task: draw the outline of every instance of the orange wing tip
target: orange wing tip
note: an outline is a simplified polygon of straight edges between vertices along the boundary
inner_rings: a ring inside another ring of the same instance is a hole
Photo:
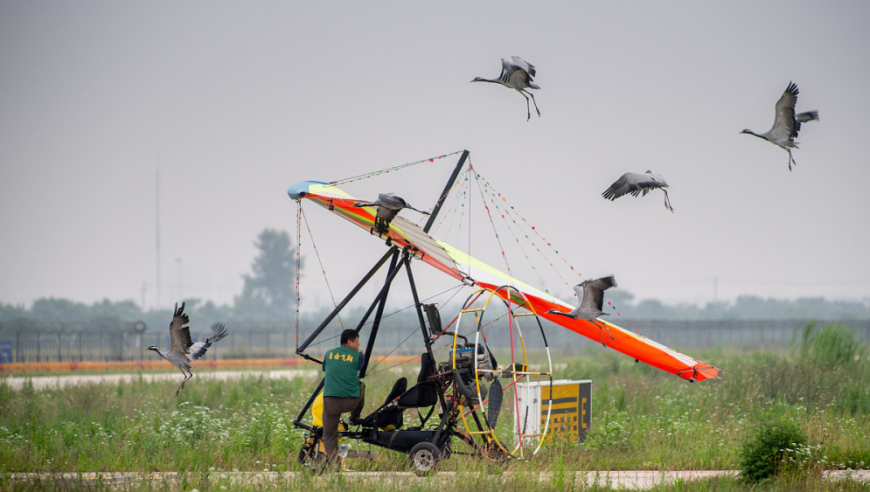
[[[697,364],[691,368],[675,372],[677,375],[687,380],[691,383],[702,380],[709,379],[719,379],[718,374],[718,368],[705,364]]]

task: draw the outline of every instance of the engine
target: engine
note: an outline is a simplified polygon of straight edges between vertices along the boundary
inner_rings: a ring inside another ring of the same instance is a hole
[[[476,369],[487,371],[479,373],[481,378],[490,381],[495,379],[494,373],[490,372],[493,368],[492,361],[486,348],[481,344],[477,346],[477,350],[475,355],[474,344],[470,343],[456,344],[455,353],[456,367],[463,376],[463,379],[468,378],[473,378]],[[452,362],[454,358],[454,353],[452,349],[448,354],[448,361],[440,363],[438,368],[441,373],[450,371],[452,368]]]

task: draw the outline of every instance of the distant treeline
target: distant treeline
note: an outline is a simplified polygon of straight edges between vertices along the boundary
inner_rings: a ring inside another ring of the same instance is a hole
[[[120,301],[116,302],[105,300],[90,305],[65,299],[44,298],[36,300],[30,308],[0,303],[0,331],[5,331],[14,325],[19,326],[26,325],[33,326],[42,331],[91,331],[109,327],[121,329],[136,322],[144,322],[149,333],[159,329],[168,329],[173,313],[174,304],[165,309],[142,310],[134,301]],[[275,331],[279,329],[284,330],[295,325],[295,317],[290,309],[280,315],[271,315],[262,311],[229,305],[216,306],[212,301],[203,303],[197,299],[186,299],[185,304],[185,311],[191,318],[190,328],[195,332],[204,331],[215,323],[229,323],[235,328]],[[311,313],[306,319],[317,315]]]
[[[870,299],[862,301],[842,301],[819,298],[804,298],[793,300],[768,299],[752,296],[742,296],[732,302],[712,302],[702,306],[691,304],[666,304],[656,300],[643,300],[634,304],[631,293],[622,292],[609,297],[610,308],[624,320],[775,320],[779,319],[826,320],[870,320]],[[26,321],[45,330],[80,330],[97,329],[108,324],[119,325],[141,321],[147,325],[149,332],[167,327],[173,314],[171,309],[150,310],[144,311],[131,300],[115,302],[107,300],[89,305],[65,299],[44,298],[35,301],[30,308],[0,303],[0,331]],[[250,308],[247,304],[218,306],[209,301],[204,303],[196,299],[187,299],[185,311],[190,314],[194,330],[204,329],[217,322],[230,324],[236,329],[272,330],[294,328],[296,323],[295,314],[289,309],[280,316],[270,315],[260,310]],[[300,317],[303,334],[319,324],[328,312],[325,308],[315,312],[309,312]],[[416,315],[413,310],[405,310],[385,320],[384,325],[416,325]],[[342,315],[345,327],[354,327],[362,315],[362,310],[353,310]]]
[[[830,300],[820,297],[810,297],[787,300],[744,295],[731,302],[710,302],[704,305],[688,304],[690,303],[666,304],[656,300],[645,300],[635,303],[633,295],[625,291],[615,292],[604,300],[609,301],[621,311],[622,316],[642,320],[764,320],[787,319],[848,320],[870,320],[870,297],[859,301],[839,300]]]

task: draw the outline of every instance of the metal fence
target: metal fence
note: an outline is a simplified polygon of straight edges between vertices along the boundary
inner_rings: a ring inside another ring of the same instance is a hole
[[[15,320],[4,324],[0,332],[0,363],[15,362],[71,362],[94,361],[126,361],[143,360],[155,355],[146,352],[149,345],[155,345],[165,353],[170,344],[169,331],[163,330],[150,332],[143,322],[125,322],[118,320],[101,320],[97,322],[78,324],[44,323],[31,320]],[[242,330],[230,329],[227,338],[209,348],[208,358],[279,358],[292,356],[295,351],[295,336],[290,326],[273,323],[245,323],[250,329]],[[211,330],[191,331],[193,342],[215,335]]]
[[[155,345],[165,352],[170,342],[167,330],[151,331],[141,322],[126,322],[114,319],[104,319],[81,324],[45,323],[29,320],[15,320],[0,327],[0,362],[61,362],[145,360],[154,354],[145,353],[149,345]],[[617,324],[628,331],[635,331],[655,341],[677,349],[714,347],[761,348],[787,347],[810,321],[806,320],[721,320],[715,321],[617,320]],[[229,336],[209,349],[208,358],[287,358],[295,355],[295,331],[290,324],[254,322],[228,322]],[[598,343],[552,324],[545,327],[550,347],[561,353],[570,353]],[[383,325],[378,339],[387,345],[401,342],[409,331],[409,326]],[[870,320],[837,322],[855,333],[860,340],[870,343]],[[207,329],[190,333],[195,342],[214,334]],[[419,346],[398,349],[394,354],[419,353]],[[826,321],[817,325],[822,327],[836,322]]]

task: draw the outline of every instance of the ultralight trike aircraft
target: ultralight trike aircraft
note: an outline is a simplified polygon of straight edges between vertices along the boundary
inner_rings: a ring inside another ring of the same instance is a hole
[[[340,182],[305,181],[291,185],[287,194],[298,203],[297,231],[301,231],[302,201],[307,199],[382,239],[389,249],[297,348],[295,353],[315,363],[323,363],[306,351],[371,278],[389,261],[386,279],[357,326],[357,333],[369,327],[360,378],[367,374],[379,334],[388,295],[399,273],[405,271],[419,326],[420,354],[416,381],[409,385],[405,377],[396,380],[386,400],[352,429],[341,430],[340,437],[407,454],[411,468],[418,474],[432,473],[441,461],[460,451],[454,447],[461,442],[470,447],[470,453],[492,461],[530,458],[538,453],[551,429],[551,401],[542,401],[540,416],[521,411],[519,387],[530,384],[545,385],[553,383],[553,364],[543,319],[588,337],[641,362],[645,362],[691,382],[717,377],[717,369],[639,335],[597,318],[594,322],[549,314],[548,310],[570,311],[571,305],[545,292],[516,279],[431,236],[429,232],[450,193],[462,179],[460,172],[465,169],[465,180],[481,178],[470,166],[465,167],[469,151],[463,151],[446,186],[422,226],[392,212],[389,216],[378,212],[387,205],[361,201],[336,187]],[[449,323],[442,323],[443,307],[421,301],[411,268],[414,260],[429,264],[472,290]],[[306,439],[299,453],[299,462],[316,470],[323,464],[322,430],[303,421],[324,386],[322,379],[293,422],[295,427],[306,430]],[[419,422],[405,426],[405,412],[414,409]],[[446,155],[418,162],[432,162]]]

